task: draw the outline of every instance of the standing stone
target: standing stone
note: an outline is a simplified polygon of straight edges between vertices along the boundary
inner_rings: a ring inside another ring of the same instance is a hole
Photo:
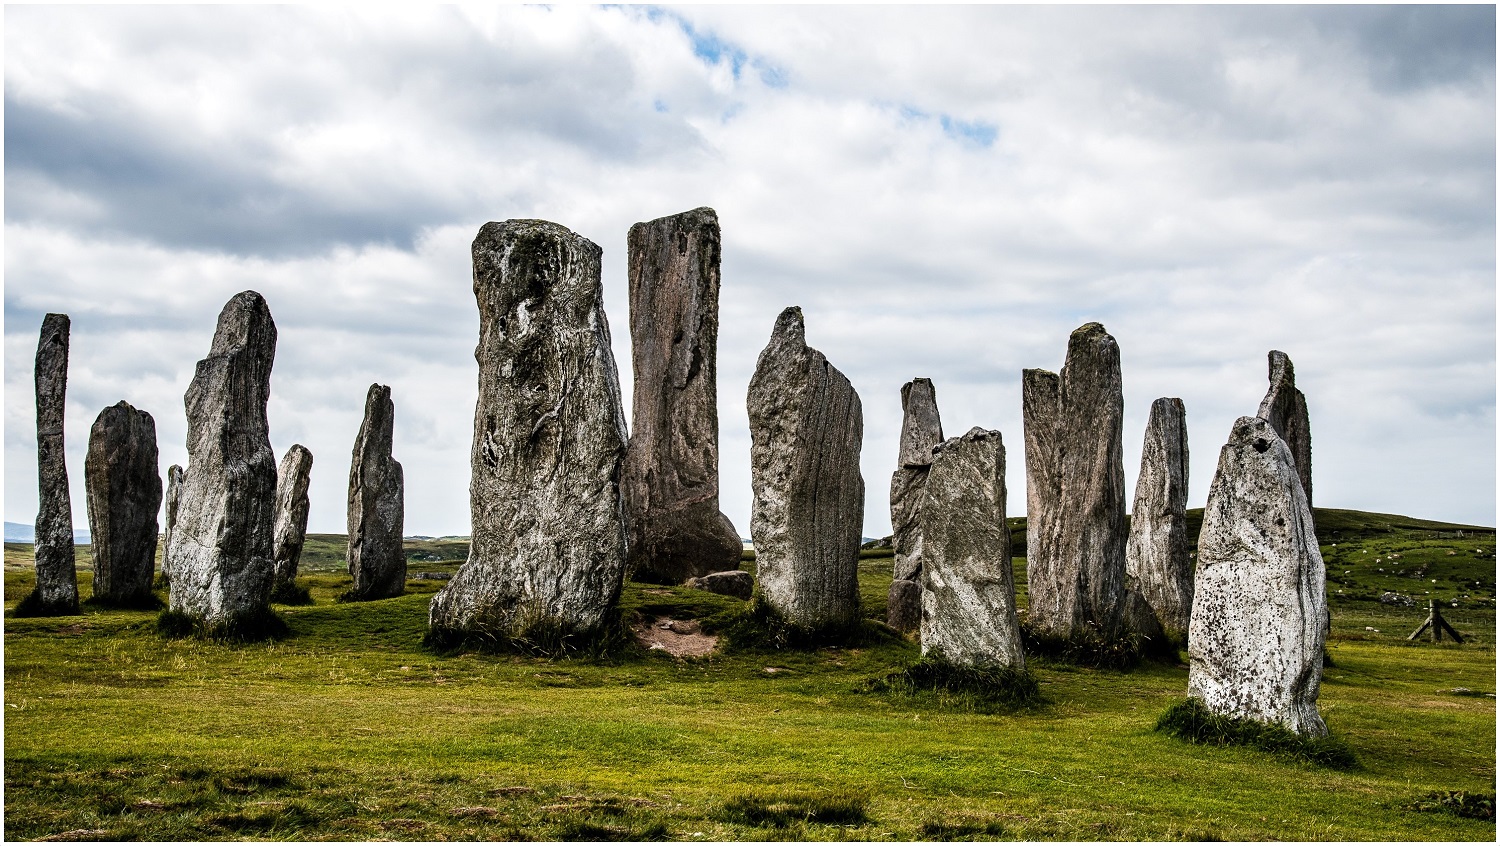
[[[171,547],[171,539],[176,521],[181,488],[185,475],[183,469],[178,465],[174,464],[168,467],[165,497],[165,522],[161,547],[163,552],[161,566],[161,578],[163,583],[169,585],[171,580],[171,572],[169,566],[170,558],[165,552]]]
[[[268,436],[267,403],[278,332],[264,298],[252,290],[232,297],[220,313],[209,355],[198,364],[185,398],[189,463],[182,486],[167,556],[171,573],[170,609],[196,619],[210,629],[232,628],[268,614],[273,575],[274,500],[277,468]]]
[[[911,580],[894,579],[888,591],[887,602],[887,625],[905,635],[919,632],[921,620],[921,612],[922,588],[919,582]]]
[[[890,513],[895,562],[893,578],[897,580],[916,580],[921,572],[922,538],[919,519],[924,487],[933,457],[932,449],[944,441],[933,385],[930,379],[918,378],[904,384],[901,390],[903,418],[897,469],[892,476],[890,490]]]
[[[123,401],[100,412],[91,429],[85,465],[86,498],[94,566],[93,599],[112,605],[138,607],[159,604],[152,592],[158,537],[157,517],[162,501],[163,489],[158,469],[158,449],[153,417]]]
[[[368,390],[364,418],[354,446],[350,469],[347,520],[347,565],[355,584],[344,598],[353,602],[394,597],[404,593],[407,568],[403,545],[404,509],[404,478],[402,465],[392,458],[394,407],[388,386],[374,384]]]
[[[1316,709],[1325,641],[1326,595],[1325,572],[1312,517],[1292,453],[1271,424],[1261,418],[1239,417],[1221,454],[1208,499],[1201,535],[1189,636],[1189,694],[1202,700],[1211,711],[1222,715],[1278,723],[1299,734],[1321,736],[1328,732]]]
[[[64,448],[64,421],[70,327],[70,318],[65,314],[48,313],[44,318],[41,328],[34,369],[36,410],[39,486],[39,511],[35,523],[34,550],[36,570],[36,587],[17,608],[17,613],[29,616],[69,615],[79,613],[71,507]]]
[[[1305,396],[1296,386],[1292,361],[1284,352],[1273,350],[1268,353],[1269,389],[1262,401],[1257,416],[1268,421],[1291,451],[1296,469],[1310,508],[1312,501],[1312,481],[1310,425]]]
[[[629,441],[622,486],[627,510],[629,570],[637,580],[677,584],[697,576],[737,569],[743,546],[737,529],[719,509],[718,431],[716,368],[720,274],[720,229],[715,211],[701,208],[630,227],[628,239],[630,310],[634,377],[632,434]]]
[[[1123,455],[1123,401],[1119,347],[1100,323],[1089,323],[1072,332],[1061,376],[1038,370],[1023,370],[1023,414],[1027,452],[1029,623],[1043,632],[1065,638],[1093,634],[1110,641],[1122,633],[1125,605],[1125,521]]]
[[[1141,467],[1137,481],[1127,544],[1127,572],[1163,627],[1171,632],[1186,634],[1193,597],[1193,564],[1190,558],[1185,516],[1188,480],[1188,448],[1184,405],[1179,398],[1159,398],[1153,403],[1143,445]]]
[[[480,311],[479,384],[471,459],[472,543],[468,561],[432,601],[428,622],[435,631],[468,631],[502,637],[522,637],[537,626],[563,633],[592,631],[603,624],[619,598],[625,566],[626,538],[620,485],[627,436],[601,287],[599,246],[559,225],[539,220],[512,220],[484,225],[473,243],[474,289]]]
[[[751,453],[753,500],[751,530],[756,551],[758,590],[764,601],[793,625],[815,628],[856,623],[859,615],[857,568],[863,517],[864,486],[858,462],[862,439],[862,412],[859,397],[846,377],[806,343],[802,310],[790,306],[779,315],[768,346],[761,353],[749,387],[747,403],[752,441]]]
[[[275,517],[273,539],[273,565],[274,573],[273,590],[291,588],[297,576],[301,553],[305,542],[306,528],[310,507],[308,492],[313,455],[302,444],[294,444],[283,457],[278,467],[278,480],[275,499]]]
[[[921,578],[922,590],[921,636],[922,654],[961,666],[1025,668],[1016,610],[1010,532],[1006,521],[1005,452],[1000,432],[975,427],[963,436],[945,441],[939,448],[928,479],[920,518],[925,547]]]

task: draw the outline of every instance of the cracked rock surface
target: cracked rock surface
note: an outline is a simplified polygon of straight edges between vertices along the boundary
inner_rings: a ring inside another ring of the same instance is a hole
[[[85,464],[86,496],[94,566],[93,595],[97,600],[116,605],[140,605],[151,601],[158,540],[158,515],[164,491],[158,469],[158,448],[153,416],[123,401],[100,412],[91,428]]]
[[[1179,398],[1160,398],[1153,402],[1144,439],[1140,472],[1136,484],[1126,551],[1127,573],[1164,628],[1181,633],[1186,633],[1193,599],[1193,563],[1190,557],[1186,521],[1188,474],[1188,447],[1184,405]]]
[[[395,597],[404,593],[407,569],[403,546],[404,509],[404,478],[402,465],[393,458],[394,407],[389,386],[374,384],[368,390],[364,416],[352,453],[347,506],[347,565],[355,582],[345,599],[360,601]]]
[[[933,457],[933,449],[944,441],[933,385],[930,379],[917,378],[902,386],[903,419],[897,468],[892,475],[890,490],[890,508],[894,554],[894,580],[915,580],[920,576],[922,543],[919,517],[924,486]]]
[[[79,613],[71,505],[64,449],[64,419],[71,320],[66,314],[50,313],[45,315],[40,332],[34,368],[39,482],[39,509],[35,524],[34,547],[37,582],[28,604],[34,604],[33,613],[65,615]]]
[[[275,517],[273,543],[274,585],[291,585],[297,577],[300,557],[305,541],[310,502],[308,492],[313,455],[304,445],[294,444],[284,455],[278,467],[278,481],[275,500]]]

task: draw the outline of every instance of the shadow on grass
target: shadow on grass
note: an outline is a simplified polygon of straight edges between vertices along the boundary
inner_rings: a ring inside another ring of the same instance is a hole
[[[761,599],[756,597],[749,608],[732,619],[723,630],[729,652],[775,651],[783,649],[809,651],[827,647],[861,647],[904,642],[900,635],[885,625],[869,619],[862,619],[819,626],[803,626],[792,623]]]
[[[150,593],[145,596],[123,601],[112,601],[96,596],[92,596],[81,603],[83,606],[96,609],[111,610],[157,611],[166,608],[166,603],[154,593]]]
[[[1053,662],[1096,669],[1128,671],[1137,667],[1145,660],[1176,664],[1179,658],[1177,645],[1170,636],[1153,638],[1131,633],[1110,638],[1092,629],[1078,629],[1069,637],[1060,637],[1040,630],[1023,621],[1020,627],[1025,655]]]
[[[302,606],[313,605],[314,601],[307,586],[294,580],[283,582],[279,582],[274,585],[269,599],[270,603],[290,606]]]
[[[1334,736],[1318,737],[1303,737],[1278,724],[1242,718],[1229,717],[1213,713],[1198,699],[1190,697],[1169,707],[1157,721],[1154,729],[1190,743],[1221,746],[1236,745],[1246,746],[1296,760],[1304,761],[1333,769],[1348,770],[1356,768],[1358,764],[1353,752],[1343,740]]]
[[[787,828],[800,823],[859,826],[870,822],[867,812],[868,798],[862,795],[848,792],[815,794],[776,794],[764,796],[747,795],[734,798],[726,802],[718,816],[722,821],[759,828]]]
[[[600,662],[613,662],[628,657],[636,657],[641,653],[616,613],[607,623],[591,630],[577,630],[554,620],[541,620],[516,633],[478,627],[466,630],[437,627],[431,627],[423,638],[423,646],[438,655],[449,656],[465,652],[516,654],[553,660],[578,659]]]
[[[158,616],[156,626],[158,632],[164,637],[171,639],[196,637],[208,640],[243,643],[282,639],[290,635],[290,629],[282,618],[268,609],[263,611],[210,624],[200,618],[176,610],[166,609]]]
[[[58,616],[74,616],[80,614],[80,608],[76,600],[71,602],[54,602],[50,603],[43,600],[39,590],[34,590],[23,598],[11,612],[11,616],[22,618],[51,617]]]
[[[966,667],[927,657],[908,667],[885,676],[867,680],[857,691],[865,693],[877,693],[929,702],[939,706],[983,713],[1002,713],[1034,708],[1045,704],[1037,680],[1025,669]]]

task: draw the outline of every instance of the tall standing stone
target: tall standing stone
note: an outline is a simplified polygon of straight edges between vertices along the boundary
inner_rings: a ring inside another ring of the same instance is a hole
[[[178,465],[174,464],[168,467],[165,495],[163,535],[161,545],[162,553],[161,578],[164,583],[169,585],[171,580],[170,557],[167,552],[171,545],[171,539],[175,526],[182,483],[185,477],[184,470]]]
[[[1186,526],[1186,511],[1188,476],[1188,446],[1184,405],[1179,398],[1159,398],[1153,402],[1143,444],[1140,473],[1136,484],[1126,553],[1127,573],[1164,628],[1183,635],[1187,630],[1193,598],[1193,569]]]
[[[716,386],[716,359],[720,273],[720,229],[715,211],[700,208],[632,226],[628,234],[630,311],[634,377],[632,426],[622,486],[627,510],[629,570],[636,579],[674,584],[711,573],[738,569],[743,546],[738,531],[719,508],[718,425]]]
[[[933,384],[929,378],[917,378],[903,385],[901,390],[903,422],[899,446],[898,467],[892,476],[890,488],[890,513],[894,551],[894,580],[916,580],[921,572],[922,538],[919,519],[924,487],[933,458],[933,449],[944,441]]]
[[[1209,495],[1201,534],[1189,635],[1189,693],[1216,714],[1278,723],[1303,735],[1321,736],[1328,732],[1316,709],[1326,634],[1326,577],[1311,512],[1291,450],[1269,422],[1259,418],[1241,417],[1235,422],[1228,443],[1223,447]]]
[[[863,434],[861,403],[849,380],[819,352],[807,346],[802,311],[790,306],[779,315],[768,346],[760,354],[748,391],[753,499],[751,527],[757,558],[758,591],[766,603],[793,625],[812,628],[856,622],[859,611],[857,568],[863,516],[864,486],[858,463]]]
[[[1100,323],[1089,323],[1071,333],[1066,361],[1060,376],[1040,370],[1023,370],[1023,415],[1027,450],[1029,623],[1044,632],[1067,639],[1086,633],[1111,640],[1121,634],[1125,607],[1125,548],[1126,532],[1123,460],[1123,401],[1119,347]]]
[[[158,514],[164,493],[158,467],[158,449],[153,417],[123,401],[100,412],[91,429],[85,465],[86,496],[94,566],[93,599],[112,605],[139,607],[158,604],[152,590],[158,539]]]
[[[182,486],[167,556],[171,573],[170,607],[212,629],[230,628],[268,614],[273,575],[273,526],[277,468],[268,435],[267,405],[278,332],[264,298],[252,290],[232,297],[221,310],[209,355],[198,364],[185,398],[189,463]]]
[[[368,390],[364,417],[353,450],[350,472],[347,517],[347,565],[355,583],[344,599],[358,601],[395,597],[404,593],[407,569],[403,546],[404,509],[404,478],[402,465],[392,458],[394,417],[394,406],[388,386],[374,384]]]
[[[599,628],[618,601],[625,567],[626,538],[620,485],[627,435],[600,285],[600,247],[559,225],[539,220],[512,220],[484,225],[473,243],[474,289],[480,310],[479,385],[471,460],[472,545],[468,560],[431,603],[429,622],[435,632],[472,632],[504,637],[523,637],[536,626],[567,634]]]
[[[920,518],[923,539],[921,638],[923,654],[963,666],[1025,669],[1016,610],[1010,532],[1006,521],[1005,452],[1000,432],[974,428],[960,438],[949,439],[939,446],[926,483]]]
[[[68,615],[79,613],[71,507],[64,448],[64,421],[70,329],[70,318],[65,314],[49,313],[43,318],[34,369],[37,433],[39,487],[39,511],[35,523],[34,549],[36,570],[36,587],[17,608],[17,613],[34,616]]]
[[[308,493],[313,455],[304,445],[294,444],[285,454],[278,466],[278,479],[275,500],[275,515],[273,539],[273,563],[274,574],[273,589],[292,587],[298,574],[300,557],[305,541],[310,504]]]
[[[1291,451],[1296,469],[1310,508],[1312,501],[1312,476],[1310,424],[1305,396],[1296,386],[1294,368],[1291,360],[1284,352],[1273,350],[1268,353],[1269,389],[1261,403],[1257,416],[1268,421]]]

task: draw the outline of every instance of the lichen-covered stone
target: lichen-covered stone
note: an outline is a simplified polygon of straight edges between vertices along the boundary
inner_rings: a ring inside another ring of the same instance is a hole
[[[1137,480],[1126,551],[1127,572],[1161,624],[1166,630],[1185,635],[1189,621],[1193,594],[1193,563],[1190,557],[1186,523],[1188,476],[1188,444],[1183,402],[1177,398],[1160,398],[1153,402],[1143,444],[1140,473]]]
[[[1123,400],[1119,347],[1101,324],[1089,323],[1071,333],[1066,361],[1060,376],[1040,370],[1023,370],[1023,408],[1028,484],[1028,623],[1039,630],[1058,637],[1095,636],[1110,640],[1122,634],[1126,587],[1125,556],[1126,527],[1123,458]]]
[[[1216,714],[1279,723],[1298,734],[1322,736],[1327,730],[1316,708],[1320,684],[1327,615],[1325,572],[1312,517],[1291,452],[1270,423],[1260,418],[1240,417],[1221,452],[1209,495],[1200,538],[1189,637],[1189,692]]]
[[[920,574],[922,544],[919,519],[923,488],[933,458],[932,449],[944,441],[933,385],[930,379],[918,378],[904,384],[901,391],[903,418],[897,469],[892,476],[890,491],[890,508],[894,554],[894,580],[915,580]]]
[[[85,465],[86,496],[94,567],[93,599],[109,604],[139,607],[156,602],[152,593],[158,538],[158,514],[162,502],[163,488],[158,468],[158,448],[153,416],[122,401],[101,411],[91,428]]]
[[[69,348],[70,320],[67,314],[48,313],[43,320],[36,354],[34,371],[38,453],[39,509],[35,524],[34,548],[37,586],[18,608],[18,612],[36,616],[77,614],[79,609],[70,497],[64,449],[64,420]]]
[[[688,580],[687,585],[693,588],[746,600],[751,599],[753,592],[754,578],[749,572],[741,570],[733,570],[712,573]]]
[[[858,462],[862,439],[862,411],[858,396],[846,377],[819,352],[806,345],[802,310],[790,306],[779,315],[769,343],[760,355],[748,391],[747,406],[751,430],[752,536],[757,554],[758,591],[764,602],[794,625],[810,628],[844,625],[859,620],[857,568],[863,516],[864,486]]]
[[[167,556],[171,572],[170,609],[193,618],[210,630],[251,622],[268,613],[273,571],[274,500],[278,473],[268,434],[267,403],[278,332],[264,298],[252,290],[232,297],[220,313],[209,355],[198,364],[185,398],[189,463],[182,486]]]
[[[1312,476],[1310,424],[1305,396],[1296,386],[1294,368],[1291,360],[1284,352],[1273,350],[1268,353],[1269,388],[1256,415],[1268,421],[1289,448],[1310,508],[1312,501]]]
[[[737,530],[719,508],[718,426],[716,380],[716,357],[720,276],[720,229],[714,210],[700,208],[632,226],[628,235],[630,309],[634,375],[632,428],[622,485],[628,516],[629,570],[637,580],[677,584],[688,578],[737,568],[743,545]]]
[[[284,455],[278,467],[278,479],[275,501],[275,517],[273,542],[274,579],[273,590],[292,585],[297,577],[301,553],[305,544],[306,528],[310,507],[310,501],[308,493],[313,455],[304,445],[294,444]]]
[[[617,603],[625,570],[626,540],[620,480],[627,436],[600,281],[600,248],[556,223],[533,220],[512,220],[484,225],[473,243],[474,289],[480,312],[479,385],[471,460],[472,545],[467,562],[431,602],[429,624],[436,630],[518,638],[537,626],[566,634],[597,629]]]
[[[183,468],[173,463],[167,470],[164,509],[164,524],[161,545],[163,552],[161,566],[161,578],[164,583],[171,584],[170,556],[165,553],[171,547],[171,539],[176,521],[181,488],[185,475]]]
[[[347,520],[347,566],[355,583],[344,599],[358,601],[395,597],[404,594],[407,568],[403,545],[404,509],[404,478],[402,465],[392,458],[394,417],[394,406],[388,386],[373,384],[368,390],[364,417],[353,449],[349,481]]]
[[[924,541],[921,626],[922,654],[961,666],[1025,668],[1017,616],[1011,560],[1011,536],[1006,520],[1005,454],[1001,433],[975,427],[962,437],[950,439],[939,446],[927,482],[920,518]]]
[[[922,590],[920,582],[903,579],[894,579],[888,591],[887,602],[887,624],[892,628],[904,634],[911,634],[919,631],[922,617]]]

